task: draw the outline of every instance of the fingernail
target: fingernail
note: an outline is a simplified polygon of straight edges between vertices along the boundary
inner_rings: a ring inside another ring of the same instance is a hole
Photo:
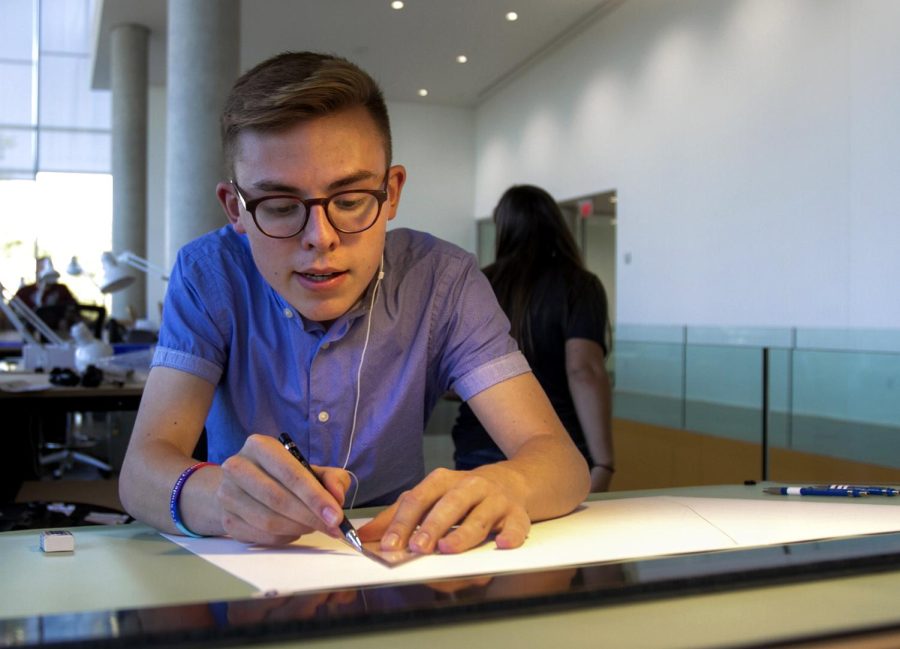
[[[400,539],[398,534],[394,532],[390,532],[383,537],[381,545],[383,549],[394,550],[399,549],[399,545]]]
[[[341,516],[332,508],[327,507],[322,509],[322,513],[323,519],[331,526],[337,526],[341,520]]]
[[[427,532],[419,531],[411,538],[410,546],[420,551],[428,551],[429,549],[430,537]]]

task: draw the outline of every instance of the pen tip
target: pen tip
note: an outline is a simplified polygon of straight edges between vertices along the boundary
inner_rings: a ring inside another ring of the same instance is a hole
[[[363,547],[362,543],[357,534],[354,530],[350,530],[352,531],[347,532],[345,536],[348,542],[356,549],[361,552],[363,551]]]

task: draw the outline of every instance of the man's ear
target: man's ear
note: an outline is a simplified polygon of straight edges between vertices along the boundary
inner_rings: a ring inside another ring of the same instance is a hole
[[[237,233],[242,234],[246,233],[243,223],[240,217],[240,203],[234,187],[232,183],[224,182],[218,182],[216,189],[216,194],[218,199],[224,210],[229,221]]]
[[[406,178],[406,171],[404,165],[395,165],[390,168],[387,186],[388,198],[385,208],[385,212],[387,216],[387,220],[392,220],[396,215],[397,207],[398,209],[401,194]]]

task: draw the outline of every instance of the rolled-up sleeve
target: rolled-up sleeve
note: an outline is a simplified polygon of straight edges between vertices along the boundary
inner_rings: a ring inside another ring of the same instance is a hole
[[[496,359],[488,362],[476,368],[460,378],[454,385],[454,390],[459,397],[466,401],[480,392],[507,379],[529,372],[530,368],[523,354],[518,350]]]
[[[445,324],[437,331],[444,343],[440,365],[442,381],[463,400],[467,400],[476,394],[507,379],[531,371],[528,363],[509,334],[509,322],[499,305],[487,279],[479,269],[471,255],[461,255],[452,259],[451,265],[457,265],[456,272],[449,272],[444,275],[437,291],[437,305],[446,311],[439,321]]]
[[[226,283],[215,273],[203,268],[196,252],[192,254],[181,250],[171,276],[165,299],[159,342],[151,362],[151,367],[167,367],[193,374],[216,385],[219,381],[227,361],[228,319],[218,306],[224,303],[221,294]]]

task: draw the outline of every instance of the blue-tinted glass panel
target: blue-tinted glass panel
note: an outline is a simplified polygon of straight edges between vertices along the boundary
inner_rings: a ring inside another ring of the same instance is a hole
[[[616,339],[615,348],[615,389],[614,416],[667,426],[680,427],[682,423],[682,396],[683,380],[682,345],[625,341]]]
[[[792,414],[793,392],[793,349],[771,349],[769,353],[769,398],[768,439],[770,447],[788,447],[790,443],[790,423]]]
[[[724,345],[758,347],[792,347],[792,330],[788,328],[738,327],[703,327],[693,326],[687,328],[687,340],[688,344]]]
[[[0,59],[28,61],[33,60],[34,13],[34,0],[1,0],[0,5]]]
[[[690,328],[686,347],[646,341],[674,338],[677,327],[619,325],[617,333],[615,416],[759,443],[763,421],[762,349],[750,343],[777,343],[790,334],[792,346],[769,348],[767,429],[770,447],[900,469],[900,330],[822,329],[779,330],[760,328]],[[682,351],[684,355],[684,398],[680,397],[678,375]]]
[[[796,350],[795,354],[794,375],[794,415],[812,415],[837,420],[900,427],[900,353],[876,353]]]
[[[900,469],[900,353],[875,353],[796,350],[794,366],[794,410],[791,425],[790,449]]]
[[[33,126],[36,122],[33,108],[35,99],[33,93],[33,63],[10,63],[0,62],[0,80],[2,80],[2,92],[0,92],[0,125]]]
[[[85,57],[75,57],[43,55],[40,64],[40,92],[39,119],[42,127],[110,129],[111,120],[111,108],[110,93],[106,91],[94,91],[90,89],[89,77],[90,73],[90,59]]]
[[[685,429],[755,443],[761,442],[762,370],[762,350],[758,348],[720,346],[688,345],[686,352],[686,380]]]
[[[0,178],[12,178],[33,177],[35,170],[35,135],[33,129],[18,129],[0,128]]]
[[[804,349],[821,349],[890,352],[900,352],[900,330],[894,329],[862,329],[802,328],[797,330],[797,347]]]
[[[644,342],[681,344],[684,342],[685,328],[681,326],[669,325],[645,325],[625,324],[617,323],[616,328],[616,340],[630,341],[635,342]]]
[[[108,173],[111,166],[111,135],[107,133],[93,133],[41,130],[39,145],[39,162],[41,171],[92,172]]]
[[[41,0],[41,52],[90,54],[91,19],[90,5],[86,0]]]

